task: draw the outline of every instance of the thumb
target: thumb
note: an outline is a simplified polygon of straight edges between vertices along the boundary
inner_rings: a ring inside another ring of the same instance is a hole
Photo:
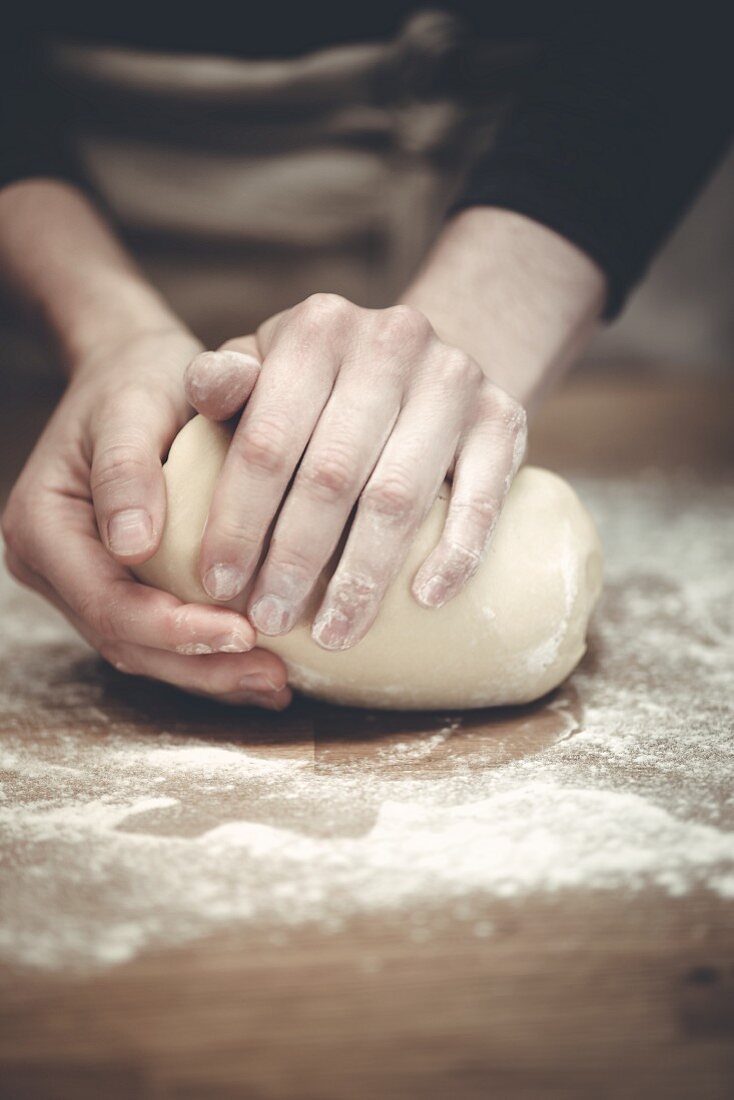
[[[260,372],[261,360],[256,339],[253,335],[227,341],[218,350],[202,352],[193,359],[185,373],[185,388],[187,400],[197,411],[210,419],[218,421],[228,419],[240,411],[252,392]]]
[[[90,483],[99,532],[104,544],[113,556],[124,564],[136,564],[148,559],[158,547],[164,526],[166,509],[166,493],[160,457],[175,434],[176,425],[172,425],[170,413],[164,413],[148,395],[142,394],[125,398],[123,403],[103,416],[93,448]]]

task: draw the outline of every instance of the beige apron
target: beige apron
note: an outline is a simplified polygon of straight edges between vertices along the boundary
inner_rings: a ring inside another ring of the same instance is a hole
[[[334,291],[370,307],[387,305],[400,293],[436,233],[447,206],[476,154],[486,147],[513,86],[527,66],[531,50],[471,41],[454,15],[433,11],[415,14],[395,38],[387,42],[344,45],[294,59],[270,61],[165,54],[57,43],[49,52],[54,80],[86,106],[70,138],[83,172],[155,284],[208,345],[253,329],[260,320],[316,291]],[[461,92],[445,75],[459,55]],[[89,104],[101,106],[90,120]]]

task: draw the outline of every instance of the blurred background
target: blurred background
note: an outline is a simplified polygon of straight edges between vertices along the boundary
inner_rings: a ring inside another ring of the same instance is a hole
[[[608,368],[668,372],[678,375],[729,372],[734,361],[734,158],[730,152],[653,263],[645,279],[632,294],[620,319],[602,330],[576,369]],[[375,262],[367,253],[361,264],[348,249],[345,255],[325,248],[323,256],[295,266],[292,256],[284,260],[279,249],[274,257],[258,256],[255,265],[236,263],[209,287],[196,288],[184,274],[161,264],[155,273],[165,292],[191,319],[203,336],[227,338],[226,323],[207,323],[206,298],[216,298],[212,312],[238,314],[238,303],[244,329],[266,315],[270,301],[281,307],[314,290],[341,290],[370,305],[381,300],[371,273]],[[5,360],[18,387],[55,388],[59,376],[49,353],[6,314],[4,328]],[[289,285],[293,285],[293,298],[288,297]]]
[[[316,291],[334,291],[372,308],[388,305],[400,294],[432,241],[474,158],[490,145],[506,107],[534,56],[527,43],[464,42],[460,91],[445,77],[455,57],[458,30],[446,13],[426,12],[413,16],[393,42],[348,44],[285,61],[200,58],[65,42],[56,43],[47,60],[52,85],[64,107],[64,128],[80,185],[90,191],[157,286],[208,347],[253,330],[261,320]],[[734,360],[734,203],[734,153],[721,163],[628,302],[620,319],[600,333],[579,367],[661,371],[682,374],[726,371]],[[0,309],[3,358],[18,390],[59,387],[54,359],[6,305]]]
[[[585,356],[585,365],[644,365],[676,373],[719,372],[731,369],[734,356],[734,153],[730,152],[652,265],[647,277],[632,296],[622,317],[599,336]]]

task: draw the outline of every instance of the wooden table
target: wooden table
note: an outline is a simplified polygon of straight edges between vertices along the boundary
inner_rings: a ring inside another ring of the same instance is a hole
[[[520,711],[458,715],[368,714],[300,702],[282,716],[228,712],[104,668],[36,599],[5,586],[0,696],[5,798],[0,807],[3,894],[0,909],[0,1096],[16,1098],[241,1098],[311,1100],[730,1096],[734,1080],[734,838],[731,801],[732,681],[726,666],[733,584],[725,576],[727,518],[734,488],[731,418],[734,389],[723,382],[672,381],[632,375],[575,380],[551,402],[535,430],[532,458],[572,476],[599,516],[609,551],[609,580],[587,659],[555,697]],[[46,411],[43,401],[4,407],[0,429],[11,445],[4,476],[9,482]],[[691,566],[688,587],[675,578]]]

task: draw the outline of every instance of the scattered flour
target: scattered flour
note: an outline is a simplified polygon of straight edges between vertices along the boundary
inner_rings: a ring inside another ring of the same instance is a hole
[[[277,938],[308,922],[330,932],[355,915],[394,914],[418,940],[430,936],[430,924],[414,918],[436,907],[472,922],[477,937],[493,935],[488,902],[563,891],[635,891],[651,887],[675,896],[702,889],[734,899],[734,492],[731,487],[649,475],[634,481],[583,480],[576,485],[599,521],[607,557],[607,589],[598,613],[590,657],[572,679],[581,721],[543,749],[496,766],[488,743],[472,741],[470,720],[444,715],[414,735],[381,736],[377,718],[374,738],[350,755],[350,732],[321,746],[307,735],[273,747],[261,739],[208,733],[205,719],[178,724],[162,737],[147,732],[136,713],[136,684],[128,680],[128,711],[111,706],[87,651],[55,614],[2,579],[4,726],[0,748],[3,794],[0,800],[0,954],[8,961],[47,968],[103,966],[120,963],[151,947],[181,943],[231,925],[258,924]],[[570,705],[568,688],[546,706],[562,716]],[[79,712],[85,716],[84,733],[73,726]],[[38,737],[38,714],[48,725]]]

